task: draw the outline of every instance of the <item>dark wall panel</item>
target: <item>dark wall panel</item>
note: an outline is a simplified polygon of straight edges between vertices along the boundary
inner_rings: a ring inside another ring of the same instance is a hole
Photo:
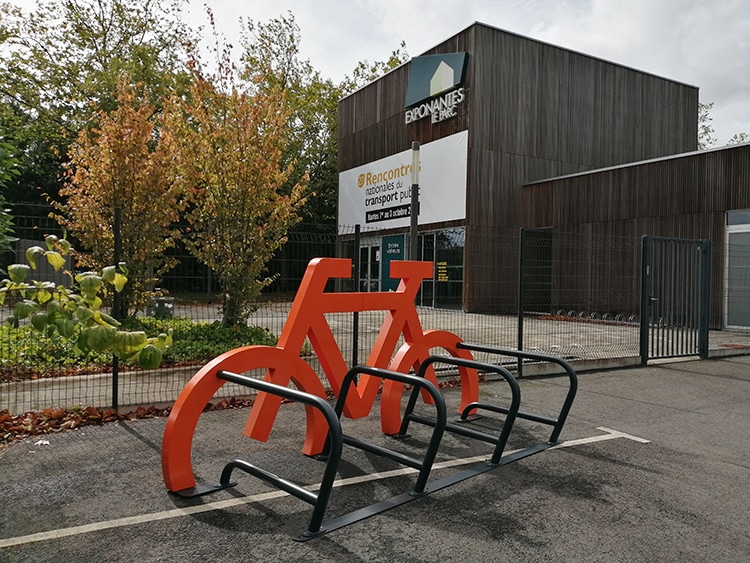
[[[457,117],[433,125],[428,118],[406,126],[404,122],[404,98],[408,81],[408,63],[344,99],[339,103],[339,170],[346,170],[409,149],[415,139],[423,144],[468,129],[469,135],[466,224],[467,234],[494,231],[500,236],[517,235],[522,222],[522,184],[547,178],[694,150],[697,142],[698,89],[481,24],[474,24],[424,54],[469,52],[465,84],[466,99],[459,107]],[[468,245],[464,255],[464,308],[472,312],[494,307],[486,297],[489,291],[503,304],[514,298],[515,290],[500,294],[492,284],[510,284],[508,270],[518,263],[514,251],[486,251],[487,244]],[[603,193],[601,200],[585,202],[594,218],[608,215],[608,205],[631,206],[635,196],[628,191],[613,185],[611,202]],[[534,220],[551,222],[561,203],[544,202],[535,199]]]
[[[535,183],[524,187],[522,222],[527,227],[552,227],[556,233],[585,233],[594,237],[620,236],[635,240],[644,235],[710,240],[713,244],[711,322],[712,328],[722,328],[722,294],[724,267],[723,247],[726,229],[725,211],[750,209],[750,144],[746,144],[627,165],[617,168]]]

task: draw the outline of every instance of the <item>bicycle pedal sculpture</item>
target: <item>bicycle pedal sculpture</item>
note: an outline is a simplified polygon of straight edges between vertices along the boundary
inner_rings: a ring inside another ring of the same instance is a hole
[[[431,349],[441,348],[454,357],[472,361],[471,350],[460,347],[461,338],[447,331],[422,329],[415,305],[415,299],[422,280],[433,277],[433,266],[431,262],[395,261],[391,263],[391,276],[401,280],[396,292],[325,292],[325,286],[330,279],[351,277],[352,264],[350,259],[316,258],[308,265],[277,346],[246,346],[222,354],[201,368],[187,384],[174,405],[166,426],[162,450],[162,467],[165,483],[171,492],[190,490],[199,495],[192,469],[191,452],[193,435],[200,415],[217,390],[227,381],[218,373],[231,372],[240,374],[253,369],[266,369],[265,382],[286,388],[291,380],[298,390],[325,399],[326,393],[318,375],[300,356],[306,337],[310,341],[334,394],[338,397],[348,368],[325,317],[327,313],[387,311],[366,365],[402,373],[417,369],[431,354]],[[401,428],[401,400],[404,382],[376,376],[377,370],[361,375],[349,392],[342,413],[352,419],[369,415],[381,386],[381,424],[384,434],[397,434]],[[262,441],[268,439],[283,397],[260,390],[244,429],[244,435]],[[303,453],[311,456],[322,452],[329,432],[329,422],[318,407],[306,403],[307,424]],[[478,378],[475,370],[462,364],[458,367],[462,386],[461,412],[478,400]],[[437,385],[434,371],[431,366],[423,372],[426,379]],[[426,403],[435,402],[428,393],[422,392]],[[401,335],[405,342],[396,350]]]

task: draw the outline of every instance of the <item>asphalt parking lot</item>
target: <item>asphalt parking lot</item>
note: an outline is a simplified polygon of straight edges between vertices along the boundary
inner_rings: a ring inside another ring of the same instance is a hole
[[[580,374],[580,389],[558,446],[490,471],[306,542],[294,542],[292,534],[305,529],[313,508],[247,474],[235,472],[237,486],[195,499],[182,499],[166,491],[161,473],[160,449],[166,419],[151,419],[79,429],[20,442],[0,452],[0,561],[348,561],[749,561],[750,553],[750,355]],[[193,467],[199,482],[217,482],[224,463],[239,457],[299,483],[313,485],[320,481],[324,464],[300,454],[306,416],[300,404],[284,404],[267,444],[241,436],[247,409],[207,412],[202,415],[193,442]],[[346,447],[326,516],[334,517],[411,490],[416,474],[390,460]],[[430,483],[489,457],[490,446],[448,433],[443,439]],[[524,410],[554,415],[565,393],[567,381],[561,377],[520,379]],[[412,452],[423,450],[430,429],[412,424],[412,438],[397,443],[380,433],[376,407],[368,419],[342,420],[345,433]],[[515,425],[507,451],[545,442],[550,428],[520,419]],[[503,401],[508,395],[504,381],[483,384],[481,399]],[[455,411],[459,389],[444,389],[447,404]],[[474,424],[494,426],[492,415]]]

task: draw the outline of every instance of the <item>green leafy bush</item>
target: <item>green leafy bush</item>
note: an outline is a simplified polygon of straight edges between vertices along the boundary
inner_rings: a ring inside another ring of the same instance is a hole
[[[100,372],[110,369],[112,358],[111,353],[82,352],[74,342],[55,332],[41,332],[28,325],[15,327],[5,325],[0,327],[0,381]],[[195,322],[185,318],[158,319],[151,317],[128,318],[120,328],[135,333],[144,332],[148,337],[173,331],[174,341],[162,358],[162,365],[167,366],[171,363],[200,365],[229,350],[246,345],[276,345],[277,339],[268,329],[251,326],[222,327],[219,323]],[[133,358],[127,365],[138,365],[137,359]]]
[[[212,323],[204,322],[195,322],[185,318],[158,319],[151,317],[139,317],[126,320],[126,327],[131,330],[141,330],[149,334],[157,334],[173,329],[173,343],[164,356],[164,361],[183,362],[206,362],[225,352],[242,346],[253,345],[267,345],[274,346],[278,339],[269,329],[260,327],[243,325],[223,326],[217,321]]]
[[[107,353],[88,352],[84,353],[77,348],[76,342],[55,332],[50,334],[38,331],[28,325],[15,328],[4,324],[0,329],[0,381],[8,381],[40,377],[52,377],[99,371],[111,364],[112,355]]]
[[[74,344],[74,353],[80,355],[95,353],[111,352],[126,361],[136,360],[144,369],[152,369],[158,366],[164,353],[171,344],[172,337],[170,332],[158,334],[149,338],[144,332],[121,330],[119,321],[101,311],[104,299],[122,291],[127,281],[127,269],[123,263],[102,268],[101,272],[88,271],[76,274],[64,269],[66,259],[73,251],[70,242],[53,235],[46,235],[45,240],[46,249],[40,246],[28,247],[25,253],[27,264],[12,264],[7,267],[8,278],[0,279],[0,307],[8,303],[14,310],[4,321],[11,327],[29,326],[51,338],[59,336]],[[42,259],[67,278],[67,283],[57,285],[53,282],[36,280],[28,277]]]

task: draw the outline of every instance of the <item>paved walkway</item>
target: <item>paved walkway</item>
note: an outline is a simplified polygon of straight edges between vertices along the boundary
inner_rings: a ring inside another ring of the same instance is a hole
[[[290,534],[306,527],[312,508],[248,475],[236,472],[237,487],[187,501],[167,493],[161,478],[160,451],[165,419],[153,419],[85,428],[16,443],[0,453],[0,560],[9,562],[107,561],[264,562],[522,561],[743,562],[750,559],[750,357],[744,356],[585,373],[580,378],[580,389],[562,436],[563,445],[507,465],[303,544],[292,541]],[[248,409],[203,413],[194,439],[193,462],[199,482],[215,482],[225,462],[240,457],[294,481],[315,486],[320,480],[323,464],[300,455],[304,410],[300,404],[284,404],[267,445],[240,436]],[[411,489],[415,473],[387,460],[347,447],[326,516],[333,517]],[[487,457],[488,446],[450,434],[444,438],[430,483]],[[370,418],[343,421],[344,432],[414,454],[424,450],[428,429],[412,426],[413,439],[396,443],[380,434],[376,408]],[[521,379],[525,411],[554,413],[566,388],[561,378]],[[521,448],[545,440],[549,429],[527,421],[518,421],[508,449]],[[502,382],[488,382],[481,387],[482,400],[502,402],[508,393]],[[445,389],[446,401],[455,409],[458,389]],[[492,425],[492,414],[477,424]]]

